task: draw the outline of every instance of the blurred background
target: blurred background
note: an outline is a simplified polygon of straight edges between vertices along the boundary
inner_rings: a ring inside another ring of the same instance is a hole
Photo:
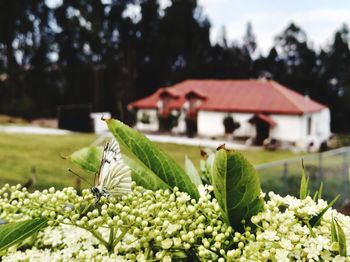
[[[81,110],[92,112],[109,112],[112,116],[132,125],[135,121],[135,113],[127,109],[129,103],[154,93],[158,88],[168,86],[187,79],[272,79],[329,107],[331,114],[331,129],[338,139],[338,147],[348,146],[350,126],[350,56],[349,42],[350,2],[344,0],[296,1],[250,0],[245,1],[218,0],[0,0],[0,125],[5,126],[12,124],[27,126],[38,125],[57,128],[57,117]],[[74,179],[65,174],[67,164],[58,156],[69,154],[95,140],[96,135],[79,133],[59,134],[25,135],[10,131],[0,133],[0,183],[23,183],[34,176],[37,188],[44,188],[50,185],[63,186],[75,184]],[[261,148],[246,149],[246,155],[255,165],[299,156],[305,153],[285,151],[267,151]],[[163,148],[171,153],[182,165],[184,152],[192,155],[195,162],[199,157],[199,147],[162,144]],[[330,162],[344,171],[334,172],[340,176],[341,190],[347,192],[343,182],[347,180],[347,151],[341,151],[338,159]],[[281,192],[288,192],[288,161],[281,161],[278,169],[268,165],[283,178],[268,180],[280,181]],[[318,168],[326,163],[317,154],[313,160],[316,187],[325,171]],[[340,189],[336,187],[330,195],[334,195]],[[269,181],[266,185],[273,186]]]

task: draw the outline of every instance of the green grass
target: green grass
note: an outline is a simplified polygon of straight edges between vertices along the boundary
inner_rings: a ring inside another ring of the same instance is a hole
[[[245,150],[239,151],[254,165],[275,161],[294,157],[299,155],[288,151],[267,151],[260,149],[253,148],[255,149]],[[173,144],[158,144],[161,148],[172,156],[176,162],[183,166],[184,166],[185,155],[187,154],[196,165],[198,164],[201,158],[200,155],[200,151],[201,147],[189,146]]]
[[[34,171],[37,179],[36,188],[40,189],[52,186],[59,187],[75,185],[76,177],[68,173],[67,168],[72,166],[68,160],[62,159],[61,155],[67,155],[80,148],[88,145],[95,139],[95,135],[78,134],[63,136],[47,136],[16,134],[10,134],[0,133],[0,185],[7,183],[13,184],[20,183],[24,183],[30,179]]]
[[[68,172],[67,168],[72,167],[90,181],[93,182],[93,175],[89,174],[85,174],[67,160],[62,159],[62,155],[68,155],[76,150],[88,145],[95,140],[95,136],[91,134],[77,134],[62,136],[11,134],[0,133],[0,186],[6,183],[14,184],[21,183],[23,184],[31,178],[33,172],[35,172],[37,179],[36,189],[41,189],[53,186],[60,188],[67,186],[76,186],[76,177]],[[187,146],[171,144],[159,144],[160,147],[167,152],[182,166],[184,165],[184,158],[186,153],[191,159],[198,166],[200,158],[200,147]],[[265,151],[264,150],[246,150],[241,152],[254,164],[258,164],[291,157],[296,155],[287,151]],[[85,184],[84,187],[89,186]]]

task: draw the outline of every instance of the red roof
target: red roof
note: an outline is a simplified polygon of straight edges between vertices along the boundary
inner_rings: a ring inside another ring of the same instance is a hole
[[[271,80],[187,80],[166,88],[160,89],[152,95],[134,102],[129,105],[133,108],[156,108],[160,93],[167,89],[171,93],[173,98],[169,106],[174,109],[180,109],[186,99],[185,97],[187,93],[192,92],[205,96],[206,98],[198,109],[210,111],[235,112],[265,113],[286,114],[295,114],[300,115],[306,113],[319,111],[327,107],[319,103]]]

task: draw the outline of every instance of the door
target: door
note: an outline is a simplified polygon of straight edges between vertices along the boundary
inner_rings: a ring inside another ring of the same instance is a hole
[[[258,145],[262,145],[264,140],[269,137],[269,133],[270,125],[266,122],[262,120],[259,118],[257,118],[256,121],[255,126],[256,124],[256,144]]]

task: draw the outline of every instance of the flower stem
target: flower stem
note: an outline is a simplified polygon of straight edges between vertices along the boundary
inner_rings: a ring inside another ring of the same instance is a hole
[[[111,252],[112,250],[113,252],[114,246],[114,239],[115,231],[113,227],[111,227],[110,230],[108,245],[107,249],[110,254]]]

